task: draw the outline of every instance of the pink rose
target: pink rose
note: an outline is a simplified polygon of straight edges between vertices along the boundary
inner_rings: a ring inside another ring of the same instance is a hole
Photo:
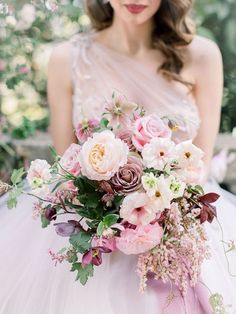
[[[60,163],[62,170],[64,170],[76,176],[80,173],[79,152],[80,154],[81,146],[77,144],[72,143],[69,147],[65,152],[61,158]]]
[[[134,130],[134,134],[132,138],[133,143],[137,150],[141,151],[143,148],[145,144],[149,143],[151,139],[157,137],[166,138],[170,138],[171,136],[171,131],[156,114],[152,114],[147,116],[139,118],[135,121]]]
[[[133,254],[139,254],[144,253],[150,250],[160,243],[160,241],[163,235],[163,229],[158,225],[160,224],[156,223],[152,225],[151,224],[144,226],[139,226],[138,225],[136,229],[130,229],[128,228],[121,232],[120,237],[116,237],[116,246],[119,250],[128,255]]]
[[[153,200],[145,193],[133,192],[135,193],[128,194],[124,199],[120,209],[120,217],[126,220],[130,223],[136,225],[146,225],[148,224],[156,218],[157,214],[159,211]]]
[[[102,181],[103,180],[108,180],[117,172],[120,167],[124,166],[127,162],[128,154],[129,150],[127,144],[121,140],[114,137],[116,136],[110,130],[106,130],[99,133],[95,133],[92,138],[89,138],[82,146],[79,158],[80,158],[81,171],[83,175],[92,180]]]

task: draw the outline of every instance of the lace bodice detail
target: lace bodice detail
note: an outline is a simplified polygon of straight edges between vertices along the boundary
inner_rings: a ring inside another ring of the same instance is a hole
[[[197,107],[192,97],[187,92],[186,88],[177,83],[169,82],[157,72],[152,72],[143,65],[127,56],[115,51],[95,40],[93,33],[77,34],[71,39],[72,62],[73,96],[73,123],[75,127],[82,120],[86,118],[100,118],[105,107],[106,101],[110,99],[113,92],[119,92],[125,95],[129,99],[144,107],[147,113],[156,113],[160,116],[167,116],[176,120],[180,126],[175,135],[175,140],[178,141],[195,137],[200,123]]]

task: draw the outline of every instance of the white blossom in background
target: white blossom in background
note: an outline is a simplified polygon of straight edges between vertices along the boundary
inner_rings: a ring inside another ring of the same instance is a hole
[[[9,12],[9,7],[5,2],[4,4],[1,0],[0,3],[0,14],[2,14],[7,15]]]
[[[58,9],[58,4],[56,0],[46,0],[45,3],[46,8],[50,11],[53,12],[57,11]]]
[[[219,183],[221,183],[223,182],[227,172],[228,166],[236,157],[236,154],[234,153],[228,153],[228,150],[224,149],[221,151],[213,157],[211,162],[210,169],[210,173],[213,178]]]
[[[16,25],[16,30],[26,30],[30,28],[35,20],[36,16],[36,10],[33,4],[25,4],[22,8],[19,13],[19,20]]]

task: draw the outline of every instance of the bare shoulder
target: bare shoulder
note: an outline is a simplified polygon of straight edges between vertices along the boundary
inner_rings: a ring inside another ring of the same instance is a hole
[[[53,48],[50,57],[48,67],[48,73],[49,77],[50,75],[59,79],[61,78],[62,79],[64,84],[71,88],[72,84],[71,79],[71,43],[69,40],[60,43],[56,43]]]
[[[70,56],[71,42],[69,41],[65,41],[63,42],[54,44],[49,61],[49,65],[59,65],[64,68],[65,66],[69,64],[70,60]]]
[[[193,40],[190,45],[189,43],[187,55],[188,53],[188,60],[190,64],[191,68],[196,66],[202,68],[203,68],[209,64],[216,63],[221,64],[222,62],[222,57],[221,52],[217,44],[213,41],[204,37],[197,35],[195,35]]]

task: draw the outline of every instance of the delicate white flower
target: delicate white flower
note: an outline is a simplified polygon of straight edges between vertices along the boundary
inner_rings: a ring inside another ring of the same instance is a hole
[[[186,187],[186,183],[182,181],[178,178],[175,177],[171,175],[172,176],[169,176],[167,180],[169,184],[169,187],[172,193],[172,197],[175,198],[182,197],[184,193]]]
[[[175,158],[175,145],[173,141],[172,141],[168,138],[153,138],[149,143],[145,145],[142,151],[143,161],[144,161],[144,165],[149,168],[154,168],[162,171],[165,166],[169,166],[173,161]]]
[[[16,29],[19,30],[24,30],[29,29],[35,20],[36,18],[36,10],[34,6],[35,5],[29,4],[24,4],[24,5],[19,14],[19,20],[17,24],[16,25]]]
[[[194,145],[191,140],[190,140],[179,143],[176,146],[177,161],[179,166],[184,168],[187,167],[192,166],[196,166],[201,160],[204,154],[203,151]]]
[[[141,180],[142,182],[143,187],[146,191],[149,196],[154,196],[157,189],[157,177],[152,173],[148,173],[144,175],[143,175]]]
[[[28,171],[27,178],[29,184],[32,189],[37,193],[37,191],[40,192],[45,190],[46,192],[46,185],[51,178],[52,176],[50,172],[51,165],[45,160],[35,159],[37,160],[32,161],[30,167]]]
[[[165,178],[164,175],[161,175],[161,176],[157,178],[157,188],[153,197],[156,206],[159,211],[163,211],[165,208],[169,208],[170,207],[170,203],[173,198],[173,195],[170,189],[169,185],[168,178]]]

